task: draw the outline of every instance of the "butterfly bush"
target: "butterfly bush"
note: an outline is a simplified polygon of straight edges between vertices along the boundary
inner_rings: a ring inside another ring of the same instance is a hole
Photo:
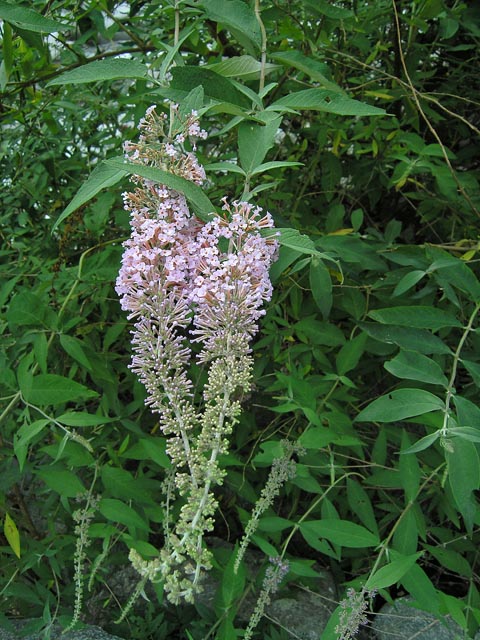
[[[161,430],[167,439],[167,452],[172,464],[172,477],[166,497],[164,546],[155,560],[145,561],[133,549],[129,556],[143,580],[161,581],[171,602],[192,601],[200,586],[201,573],[211,567],[210,554],[203,543],[204,534],[212,530],[217,502],[213,489],[222,484],[224,473],[217,459],[228,450],[228,439],[241,411],[241,398],[250,391],[253,365],[250,343],[258,329],[258,320],[265,312],[262,307],[272,294],[268,270],[277,253],[277,240],[262,235],[261,230],[273,227],[272,216],[249,203],[223,201],[221,213],[213,212],[207,223],[192,214],[183,193],[137,175],[132,178],[136,189],[124,194],[124,203],[131,216],[131,237],[125,242],[122,265],[115,285],[122,307],[134,321],[132,368],[147,390],[146,404],[158,415]],[[205,179],[205,173],[195,154],[195,139],[206,137],[206,132],[200,128],[196,111],[184,116],[174,104],[169,118],[150,107],[141,121],[139,142],[125,142],[126,158],[131,162],[163,170],[201,186]],[[189,376],[194,360],[208,370],[200,401],[194,395],[195,381]],[[167,517],[175,504],[182,505],[174,513],[174,523]]]

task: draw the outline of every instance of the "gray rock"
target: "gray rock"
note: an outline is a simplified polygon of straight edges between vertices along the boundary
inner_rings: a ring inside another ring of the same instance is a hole
[[[123,639],[103,631],[100,627],[94,626],[85,626],[80,629],[73,630],[63,633],[60,625],[54,624],[50,629],[49,640],[121,640]],[[28,627],[36,627],[36,622],[41,628],[41,620],[20,620],[11,622],[11,629],[5,629],[0,627],[0,640],[45,640],[44,631],[40,631],[28,633]],[[23,635],[26,631],[29,635]]]
[[[306,590],[297,590],[293,597],[275,599],[267,608],[266,613],[268,617],[277,623],[291,634],[293,638],[301,638],[301,640],[319,640],[335,606],[332,601],[335,594],[331,585],[327,581],[323,581],[322,591],[326,590],[325,596]]]
[[[372,627],[378,640],[465,640],[464,630],[450,618],[446,617],[439,619],[431,614],[417,609],[410,605],[412,601],[406,598],[401,598],[392,605],[386,604],[375,617]]]
[[[302,640],[318,640],[335,608],[336,590],[332,575],[317,566],[313,566],[321,576],[314,578],[315,592],[300,586],[291,585],[277,593],[271,595],[271,602],[266,606],[264,615],[275,622],[293,637]],[[246,627],[255,608],[259,593],[250,591],[244,599],[237,614],[237,622]],[[244,562],[251,580],[255,577],[265,562],[265,555],[252,548],[248,548],[245,555]],[[213,600],[219,584],[207,572],[203,585],[204,591],[197,596],[197,601],[213,609]],[[210,538],[210,546],[223,548],[231,554],[234,546],[222,540]]]

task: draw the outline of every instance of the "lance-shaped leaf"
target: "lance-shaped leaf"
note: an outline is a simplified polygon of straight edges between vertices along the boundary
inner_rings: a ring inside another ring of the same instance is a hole
[[[52,232],[72,213],[94,197],[102,190],[111,186],[117,183],[126,175],[126,171],[109,166],[103,161],[93,170],[89,177],[82,185],[77,193],[69,204],[60,215],[53,227]]]
[[[313,88],[295,92],[283,97],[268,107],[269,110],[282,111],[283,107],[300,110],[313,110],[345,116],[375,116],[386,115],[385,110],[367,104],[348,97],[335,91],[325,89]]]
[[[8,513],[6,513],[4,523],[4,534],[7,541],[9,545],[17,557],[20,558],[21,554],[20,545],[20,537],[18,529],[14,521]]]
[[[434,411],[444,409],[444,402],[437,396],[421,389],[411,388],[405,388],[393,391],[378,398],[371,403],[362,411],[358,415],[355,419],[356,421],[391,422],[402,420],[409,417],[417,416]]]
[[[126,78],[134,78],[145,79],[148,75],[148,67],[136,60],[116,58],[108,58],[103,60],[97,60],[63,73],[50,81],[47,86],[91,83]]]
[[[127,174],[134,174],[164,185],[183,194],[192,205],[199,217],[204,220],[208,219],[210,214],[216,210],[201,188],[194,183],[184,178],[162,170],[155,167],[150,167],[125,161],[123,158],[119,157],[105,161],[107,165],[118,170],[122,170]]]
[[[4,2],[0,2],[0,18],[13,26],[27,31],[31,31],[39,33],[51,33],[68,30],[70,26],[45,17],[36,11],[15,4],[11,4]]]
[[[125,161],[122,157],[117,157],[101,163],[92,173],[87,180],[81,187],[73,199],[60,215],[53,227],[53,231],[73,212],[96,196],[101,191],[117,183],[128,174],[135,174],[165,185],[184,194],[190,202],[201,219],[207,219],[209,214],[215,210],[209,199],[197,185],[183,178],[153,167],[149,167]]]
[[[226,26],[234,35],[240,34],[259,49],[261,40],[260,28],[259,24],[253,11],[248,4],[239,0],[202,0],[201,5],[204,9],[209,19]]]
[[[251,101],[243,92],[239,90],[231,80],[205,67],[191,66],[186,65],[182,67],[175,67],[171,70],[172,76],[171,89],[189,92],[200,85],[203,87],[205,97],[211,100],[221,103],[230,103],[242,108],[247,109],[251,109]]]
[[[306,74],[315,81],[321,83],[325,89],[339,93],[344,94],[344,90],[334,82],[328,79],[325,74],[330,74],[327,65],[311,57],[305,55],[299,51],[284,51],[272,54],[272,58],[286,66],[293,67]]]

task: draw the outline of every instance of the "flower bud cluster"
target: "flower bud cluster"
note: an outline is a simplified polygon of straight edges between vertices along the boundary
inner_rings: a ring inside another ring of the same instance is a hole
[[[125,249],[116,287],[122,306],[135,320],[132,342],[134,352],[131,367],[147,389],[147,405],[160,416],[160,426],[167,439],[167,451],[173,466],[173,489],[179,497],[181,506],[172,529],[165,534],[165,546],[154,566],[135,562],[142,577],[161,579],[171,601],[191,600],[199,586],[200,571],[210,567],[210,558],[202,543],[203,533],[211,530],[217,503],[211,490],[222,481],[224,473],[218,464],[218,456],[227,450],[227,438],[241,411],[239,400],[250,388],[252,365],[249,343],[256,331],[264,302],[270,299],[272,291],[268,270],[276,255],[277,241],[261,236],[262,229],[274,227],[270,214],[263,215],[260,208],[244,202],[230,204],[224,199],[221,215],[214,212],[207,223],[192,215],[183,194],[139,176],[133,176],[135,190],[124,194],[124,203],[131,216],[131,237],[123,244]],[[205,173],[194,152],[186,148],[188,141],[195,151],[194,138],[206,138],[206,132],[200,128],[196,112],[185,115],[173,104],[171,121],[151,106],[140,123],[140,137],[138,143],[126,142],[125,151],[129,161],[157,168],[201,185],[205,178]],[[192,357],[189,342],[199,342],[201,349],[197,359],[210,365],[201,403],[194,402],[193,383],[188,374]]]

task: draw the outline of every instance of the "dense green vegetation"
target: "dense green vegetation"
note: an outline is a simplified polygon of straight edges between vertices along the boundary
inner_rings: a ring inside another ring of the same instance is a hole
[[[472,0],[252,0],[129,0],[34,0],[24,3],[0,1],[1,38],[0,249],[0,514],[3,524],[0,570],[1,617],[41,617],[46,631],[55,619],[67,626],[79,604],[79,582],[85,599],[105,588],[114,569],[127,565],[130,548],[149,560],[163,544],[162,486],[169,463],[157,418],[144,406],[145,392],[130,369],[130,325],[113,290],[129,225],[121,194],[130,184],[119,159],[124,141],[138,138],[137,124],[151,104],[168,114],[171,100],[187,113],[195,108],[208,135],[195,150],[209,177],[203,190],[184,191],[194,211],[202,216],[225,197],[247,200],[270,212],[282,233],[279,259],[270,271],[275,290],[254,345],[254,385],[221,463],[228,473],[217,493],[219,505],[214,534],[234,544],[239,541],[285,438],[306,449],[272,506],[263,514],[251,543],[266,555],[280,556],[291,563],[282,588],[302,582],[312,589],[321,566],[334,572],[340,601],[349,586],[364,595],[377,590],[372,612],[397,595],[410,594],[419,609],[454,618],[469,639],[480,627],[478,572],[480,464],[480,364],[478,252],[480,205],[478,150],[479,116],[480,6]],[[104,602],[113,631],[127,638],[242,637],[234,613],[245,589],[261,590],[262,574],[253,586],[234,577],[223,552],[218,551],[212,574],[223,578],[213,611],[183,605],[182,614],[161,609],[161,584],[141,621],[133,613],[117,627],[112,625],[126,603]],[[263,620],[257,637],[283,637],[271,622]],[[321,638],[337,639],[338,609]]]

